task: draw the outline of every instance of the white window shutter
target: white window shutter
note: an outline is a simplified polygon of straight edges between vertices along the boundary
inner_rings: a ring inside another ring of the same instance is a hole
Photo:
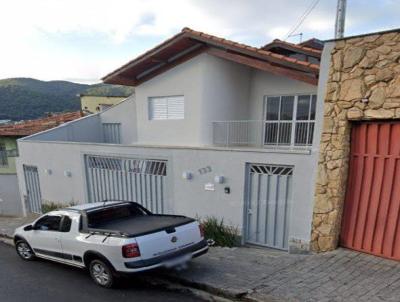
[[[152,120],[179,119],[184,119],[184,96],[173,96],[171,97],[156,97],[150,98],[149,103],[149,119]]]

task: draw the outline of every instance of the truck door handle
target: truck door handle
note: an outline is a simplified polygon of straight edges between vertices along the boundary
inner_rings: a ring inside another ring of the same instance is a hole
[[[176,232],[176,229],[174,228],[167,228],[165,231],[169,234]]]

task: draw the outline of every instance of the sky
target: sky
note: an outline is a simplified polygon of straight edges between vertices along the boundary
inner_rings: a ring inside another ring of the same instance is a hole
[[[187,27],[258,47],[276,38],[284,39],[291,28],[297,24],[301,16],[315,0],[140,0],[0,0],[0,38],[0,79],[14,77],[31,77],[43,80],[66,80],[83,83],[96,83],[103,76],[180,31],[183,27]],[[346,36],[391,29],[400,27],[400,0],[348,0],[345,32]],[[333,38],[336,7],[336,0],[321,0],[295,33],[303,33],[303,40],[313,37],[324,39]],[[299,42],[299,35],[287,39],[291,42]]]

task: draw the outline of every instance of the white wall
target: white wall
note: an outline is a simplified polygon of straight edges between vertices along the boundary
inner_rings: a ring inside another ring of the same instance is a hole
[[[171,145],[186,146],[203,146],[212,145],[212,122],[228,120],[263,120],[263,104],[264,96],[269,95],[299,94],[303,93],[316,94],[317,87],[306,83],[254,69],[229,61],[206,54],[202,54],[189,61],[182,64],[136,87],[137,121],[137,144]],[[167,96],[170,95],[185,95],[185,120],[148,120],[148,98],[154,96]]]
[[[23,214],[18,183],[17,176],[16,174],[0,174],[0,215],[20,216]]]
[[[204,55],[200,55],[187,62],[183,63],[168,71],[140,85],[135,88],[135,94],[137,114],[137,133],[138,143],[164,145],[196,145],[199,140],[199,130],[200,118],[199,114],[202,95],[203,84],[201,75],[204,59]],[[182,120],[149,120],[148,107],[148,98],[160,96],[173,96],[174,95],[184,95],[185,101],[185,118]]]
[[[241,120],[246,120],[249,112],[249,90],[251,69],[243,65],[235,63],[206,54],[203,64],[202,74],[204,83],[201,103],[201,107],[199,112],[200,118],[200,132],[201,130],[199,145],[211,145],[213,140],[212,125],[212,121]]]
[[[86,142],[102,142],[103,140],[101,129],[101,122],[98,114],[94,115],[90,115],[61,125],[55,128],[38,133],[21,139],[19,140],[30,140],[53,141],[63,141]]]
[[[137,140],[137,126],[136,105],[134,96],[131,96],[117,105],[111,108],[106,110],[99,114],[102,123],[121,123],[121,144],[134,144]]]
[[[278,151],[256,150],[251,151],[235,150],[226,150],[215,148],[180,148],[144,147],[92,144],[39,142],[31,141],[19,141],[20,156],[17,161],[17,170],[21,176],[23,164],[36,165],[38,169],[42,195],[43,200],[67,203],[74,202],[84,203],[88,201],[84,165],[83,160],[84,154],[92,154],[122,156],[128,156],[132,158],[168,159],[168,175],[166,208],[169,213],[182,214],[197,217],[215,216],[224,219],[225,223],[243,229],[243,216],[246,163],[258,163],[290,165],[294,165],[293,186],[293,197],[290,206],[290,228],[289,237],[306,243],[310,241],[313,190],[314,184],[311,176],[317,156],[313,154]],[[215,184],[215,191],[204,191],[204,184],[213,181],[215,175],[223,175],[226,179],[225,184]],[[190,181],[182,179],[182,174],[185,170],[194,173],[194,178]],[[201,175],[198,170],[208,166],[212,168],[212,172]],[[25,183],[21,180],[20,187],[22,195],[26,195]],[[231,194],[224,194],[224,186],[230,186]],[[71,171],[72,177],[63,176],[66,170]],[[51,168],[52,174],[48,175],[43,171]]]

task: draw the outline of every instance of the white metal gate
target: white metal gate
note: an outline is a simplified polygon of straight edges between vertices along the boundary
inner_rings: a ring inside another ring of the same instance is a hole
[[[85,160],[88,190],[89,196],[89,202],[94,202],[108,200],[115,200],[134,201],[142,205],[154,213],[164,213],[165,189],[165,184],[167,173],[167,161],[163,160],[110,157],[90,155],[86,155]]]
[[[248,243],[256,244],[279,249],[288,250],[288,245],[289,209],[291,194],[293,167],[289,166],[280,166],[261,164],[248,164],[247,169],[245,211],[245,241]]]
[[[42,211],[41,206],[42,202],[38,170],[36,166],[23,165],[24,174],[26,187],[27,198],[27,202],[30,212],[35,213],[41,213]]]

